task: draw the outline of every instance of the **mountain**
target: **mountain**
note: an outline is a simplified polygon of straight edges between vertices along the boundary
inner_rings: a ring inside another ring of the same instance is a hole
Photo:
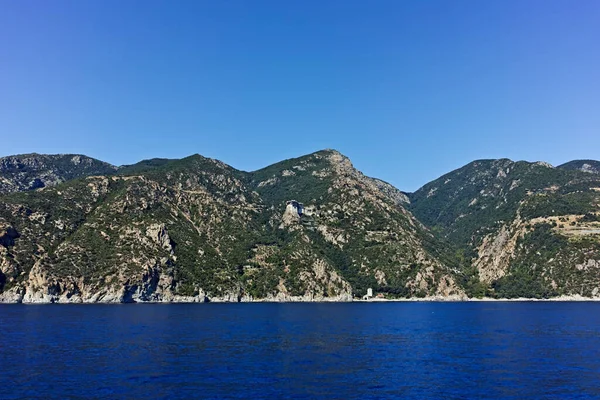
[[[106,171],[79,170],[68,177],[76,178],[56,185],[58,178],[39,190],[3,194],[0,199],[0,300],[18,302],[232,301],[264,299],[289,300],[345,300],[364,295],[369,287],[379,294],[396,297],[429,296],[464,296],[470,278],[468,269],[455,259],[451,246],[439,240],[406,209],[406,195],[385,182],[365,176],[354,168],[348,158],[333,150],[325,150],[302,157],[283,161],[255,172],[239,171],[219,161],[196,155],[180,160],[153,159],[118,169],[104,164]],[[45,160],[58,160],[78,166],[70,156],[35,156]],[[59,169],[45,161],[45,167],[37,167],[41,174]],[[2,171],[3,180],[13,176]]]
[[[253,172],[240,171],[221,162],[196,155],[179,160],[153,158],[120,168],[80,155],[25,155],[0,158],[0,301],[47,302],[212,301],[281,300],[347,300],[364,295],[369,287],[384,297],[438,296],[448,298],[471,296],[547,298],[564,295],[600,296],[600,175],[594,160],[577,160],[555,167],[543,162],[516,162],[506,159],[474,161],[431,182],[413,193],[406,193],[381,180],[369,177],[356,170],[348,158],[334,150],[327,150],[283,161]]]
[[[575,160],[568,162],[557,167],[558,168],[570,170],[579,170],[583,172],[587,172],[591,173],[600,174],[600,161],[592,160]]]
[[[110,174],[115,172],[118,168],[109,164],[83,155],[67,154],[55,155],[25,154],[0,158],[0,194],[41,188],[58,184],[75,178],[96,175]]]
[[[151,159],[143,160],[135,164],[129,165],[125,165],[118,167],[118,174],[125,175],[146,172],[154,169],[163,167],[167,164],[178,161],[179,160],[174,159],[156,158]]]
[[[419,220],[453,245],[464,259],[474,267],[482,285],[478,294],[499,297],[549,297],[564,295],[597,296],[600,290],[600,175],[581,171],[583,166],[590,163],[577,161],[555,168],[544,162],[514,162],[507,159],[474,161],[429,183],[410,195],[410,209]]]

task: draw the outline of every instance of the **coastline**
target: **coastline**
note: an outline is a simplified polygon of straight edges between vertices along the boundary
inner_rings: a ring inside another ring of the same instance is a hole
[[[363,302],[367,303],[380,302],[593,302],[600,301],[600,297],[585,297],[578,295],[571,295],[567,296],[562,296],[544,299],[520,297],[518,298],[492,298],[488,297],[478,298],[470,298],[466,297],[460,298],[451,296],[449,297],[436,297],[438,296],[419,298],[377,299],[361,300],[353,300],[353,302]]]
[[[5,297],[0,294],[0,304],[22,304],[27,305],[48,304],[164,304],[231,303],[370,303],[407,302],[595,302],[600,301],[600,297],[585,297],[577,295],[562,296],[544,299],[532,298],[492,298],[488,297],[478,298],[472,298],[457,296],[450,296],[444,297],[438,296],[387,299],[383,298],[374,298],[366,300],[360,299],[353,299],[346,297],[335,297],[331,298],[325,297],[270,297],[262,299],[256,299],[244,297],[238,299],[232,298],[223,298],[177,297],[168,299],[136,300],[111,299],[106,301],[96,299],[66,298],[43,298],[29,299]]]

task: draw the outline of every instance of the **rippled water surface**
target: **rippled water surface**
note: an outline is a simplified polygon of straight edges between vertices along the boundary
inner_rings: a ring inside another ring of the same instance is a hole
[[[344,399],[398,398],[431,399],[454,398],[600,398],[600,303],[356,303],[352,304],[311,304],[35,305],[0,305],[0,399],[25,398],[310,398],[323,397]]]

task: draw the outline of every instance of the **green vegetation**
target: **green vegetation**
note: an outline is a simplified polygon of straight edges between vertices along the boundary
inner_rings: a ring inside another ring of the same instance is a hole
[[[144,173],[152,170],[160,168],[172,162],[177,161],[172,159],[158,158],[152,158],[154,159],[143,160],[135,164],[122,166],[118,169],[117,173],[121,175],[132,175]]]
[[[249,180],[253,187],[261,196],[268,205],[280,206],[289,200],[293,199],[303,203],[322,202],[328,194],[328,190],[332,182],[331,176],[316,176],[314,172],[327,170],[331,166],[325,157],[323,157],[325,152],[319,152],[317,157],[313,154],[298,158],[286,160],[272,165],[254,172],[249,175]],[[293,175],[284,175],[282,171],[291,171]],[[274,183],[265,183],[270,179],[274,179]],[[259,185],[262,181],[264,185]]]
[[[567,215],[576,214],[574,215],[588,214],[595,209],[594,202],[598,197],[597,193],[592,191],[582,192],[581,191],[563,194],[558,193],[542,194],[533,196],[525,202],[521,210],[521,216],[527,219],[531,219],[541,217]]]
[[[550,286],[550,282],[545,276],[545,264],[551,259],[555,257],[569,245],[566,239],[554,233],[550,224],[542,224],[537,226],[535,230],[525,235],[518,244],[525,249],[515,260],[510,267],[508,275],[493,283],[494,295],[501,298],[530,297],[539,298],[549,298],[559,295],[557,291]]]
[[[600,161],[592,160],[574,160],[569,162],[568,162],[557,167],[557,168],[569,170],[582,170],[585,164],[589,165],[587,171],[595,173],[600,173]]]
[[[88,176],[113,174],[117,168],[109,164],[86,156],[73,154],[55,155],[25,154],[0,158],[0,176],[4,179],[0,179],[0,194],[38,189],[50,185],[74,179]]]
[[[553,168],[538,164],[505,160],[480,160],[454,171],[430,183],[411,195],[411,211],[422,221],[432,227],[432,231],[441,238],[445,238],[465,256],[462,262],[477,259],[476,247],[482,244],[484,237],[497,235],[502,227],[510,229],[518,218],[527,221],[537,218],[559,217],[559,221],[546,224],[525,223],[527,234],[519,240],[506,274],[488,287],[480,283],[475,270],[463,269],[464,277],[462,284],[466,292],[473,296],[489,295],[497,297],[528,297],[545,298],[562,294],[581,293],[581,286],[588,287],[593,278],[572,268],[578,260],[590,259],[595,251],[592,244],[584,245],[582,240],[568,240],[553,230],[567,226],[566,215],[582,215],[580,222],[594,222],[598,218],[596,214],[600,203],[600,194],[594,188],[600,187],[600,175],[581,172],[576,168]]]
[[[184,297],[197,295],[264,298],[282,293],[293,296],[335,296],[348,293],[361,297],[370,287],[387,297],[420,297],[437,294],[440,287],[457,287],[471,297],[546,297],[576,293],[590,296],[599,280],[594,268],[585,264],[600,259],[599,238],[593,235],[561,236],[567,228],[592,226],[600,220],[600,175],[581,172],[575,168],[550,168],[541,164],[481,159],[428,184],[411,195],[410,209],[429,229],[425,228],[405,209],[397,191],[350,171],[349,165],[331,165],[331,150],[283,161],[255,172],[241,172],[223,163],[196,155],[179,160],[151,159],[115,170],[107,167],[108,177],[88,177],[90,170],[72,171],[68,182],[40,190],[0,195],[0,236],[7,225],[16,229],[21,237],[2,248],[0,261],[5,266],[0,276],[0,291],[23,286],[35,263],[55,292],[82,284],[87,288],[146,288],[150,293],[160,284],[162,289]],[[502,245],[515,234],[516,245],[507,259],[503,276],[486,284],[474,262],[485,237],[488,244],[502,232],[506,237],[498,242]],[[287,200],[301,201],[311,212],[300,217],[300,222],[282,222]],[[75,163],[68,157],[57,161],[65,171]],[[568,215],[579,215],[577,222],[569,223]],[[543,218],[557,217],[545,224]]]

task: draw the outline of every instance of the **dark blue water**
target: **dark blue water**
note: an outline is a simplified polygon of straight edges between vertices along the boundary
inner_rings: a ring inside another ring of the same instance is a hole
[[[600,398],[600,303],[357,303],[351,304],[215,304],[177,305],[50,305],[41,306],[0,305],[0,399],[26,398],[314,398],[432,398],[510,398]]]

